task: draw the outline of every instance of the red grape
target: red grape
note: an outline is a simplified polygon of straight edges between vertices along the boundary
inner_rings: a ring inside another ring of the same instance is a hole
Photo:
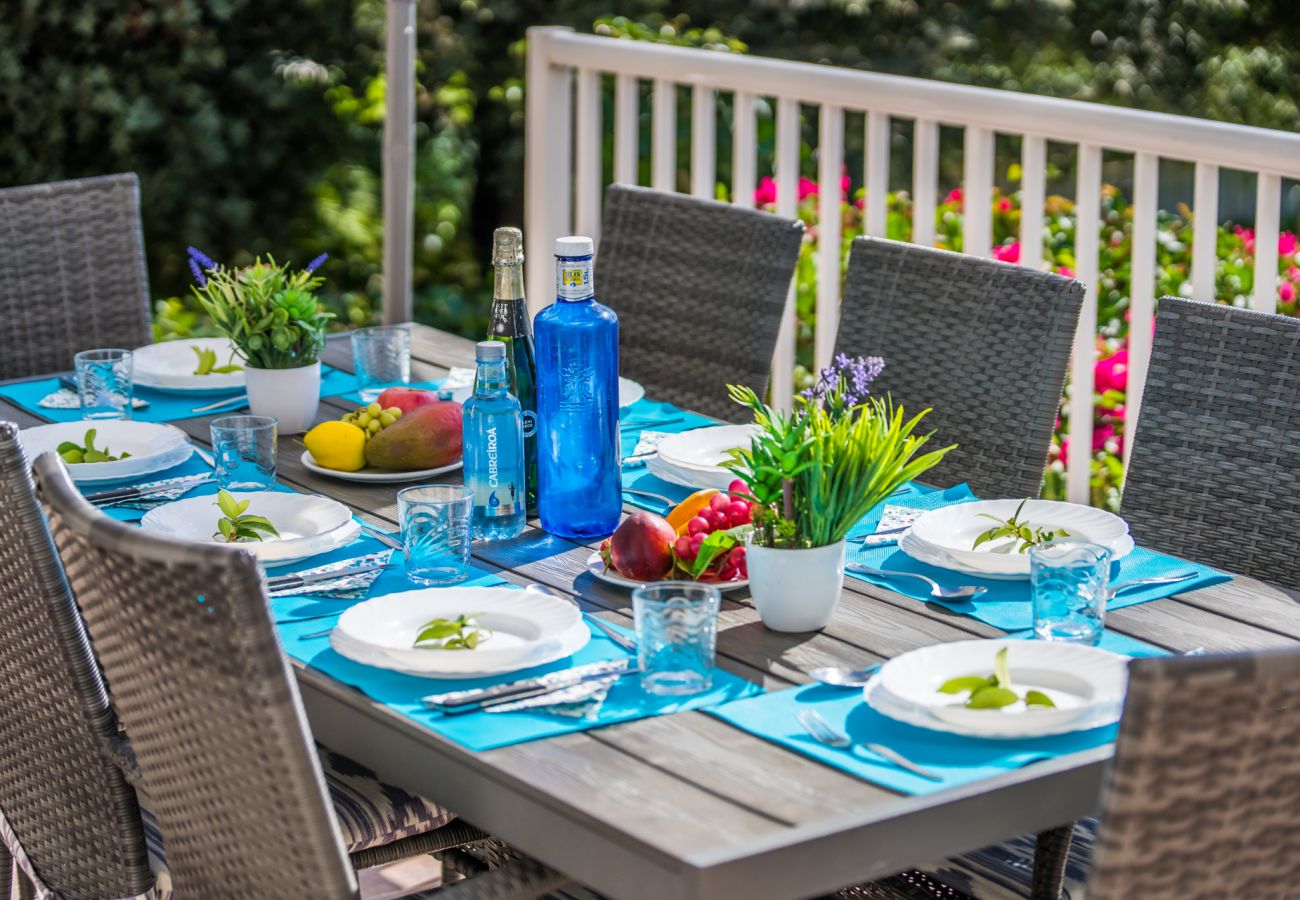
[[[687,529],[688,534],[692,535],[708,533],[711,529],[711,525],[709,521],[701,515],[697,515],[688,522]]]
[[[706,536],[704,533],[695,533],[690,538],[690,544],[693,555],[697,554]]]
[[[728,562],[732,564],[739,565],[744,563],[746,559],[746,552],[744,546],[738,546],[731,549],[728,555]]]
[[[688,535],[683,535],[678,537],[674,543],[674,550],[680,558],[688,560],[693,559],[697,554],[693,549],[691,543],[691,539]]]
[[[718,511],[725,511],[731,504],[731,499],[727,494],[719,493],[712,496],[709,503],[709,508]]]
[[[751,505],[743,501],[734,501],[727,507],[726,514],[732,528],[749,523],[752,518]]]
[[[728,488],[728,493],[732,495],[741,495],[747,497],[753,497],[747,484],[739,478],[731,482]]]

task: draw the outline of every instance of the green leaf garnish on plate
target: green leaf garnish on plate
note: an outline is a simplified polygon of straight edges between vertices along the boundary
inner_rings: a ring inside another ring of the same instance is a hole
[[[216,504],[224,515],[217,521],[217,530],[212,536],[229,543],[240,542],[262,542],[268,537],[280,537],[277,528],[265,517],[245,514],[251,501],[238,501],[231,493],[219,489]]]
[[[196,345],[190,345],[190,349],[196,354],[197,360],[196,368],[192,374],[197,376],[213,374],[227,374],[243,370],[243,366],[231,362],[220,366],[216,366],[217,358],[216,351],[209,348],[203,348]]]
[[[1021,501],[1013,515],[1004,520],[986,513],[979,514],[981,517],[996,521],[998,525],[979,534],[973,542],[972,550],[977,549],[984,543],[1003,538],[1010,538],[1017,553],[1022,554],[1027,552],[1031,547],[1050,542],[1058,538],[1071,537],[1070,533],[1064,529],[1046,528],[1018,519],[1027,499]]]
[[[131,457],[130,452],[124,452],[118,455],[113,455],[110,449],[106,447],[102,449],[96,448],[94,444],[97,434],[97,429],[87,429],[83,438],[83,445],[70,441],[64,441],[57,446],[56,451],[65,462],[71,464],[82,464],[108,462],[123,460]]]
[[[1009,648],[1003,647],[995,656],[993,673],[987,677],[977,676],[960,676],[945,681],[936,691],[946,694],[969,693],[964,707],[971,709],[1000,709],[1022,700],[1028,706],[1055,708],[1055,704],[1047,694],[1037,690],[1030,690],[1022,697],[1013,689],[1008,659]]]
[[[462,615],[453,619],[435,618],[422,625],[413,646],[419,649],[450,650],[473,650],[492,636],[492,630],[478,623],[474,615]]]

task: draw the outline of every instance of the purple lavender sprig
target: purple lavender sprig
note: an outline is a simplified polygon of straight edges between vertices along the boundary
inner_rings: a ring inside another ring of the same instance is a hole
[[[188,261],[195,280],[199,288],[206,288],[207,280],[202,271],[198,262],[195,258],[191,257]]]
[[[316,269],[320,267],[328,258],[328,253],[322,253],[314,259],[306,266],[305,271],[309,274],[314,273]]]
[[[205,270],[210,270],[218,268],[218,265],[208,256],[194,246],[190,246],[186,249],[191,260],[195,261]]]
[[[810,403],[826,404],[828,400],[836,407],[851,408],[865,401],[869,395],[871,384],[884,368],[886,362],[880,357],[850,357],[842,352],[834,358],[832,365],[822,369],[814,386],[803,391],[801,396]]]

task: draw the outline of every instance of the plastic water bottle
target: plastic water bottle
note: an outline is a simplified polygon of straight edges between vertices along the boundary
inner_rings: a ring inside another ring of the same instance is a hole
[[[517,537],[526,526],[526,478],[522,412],[517,398],[510,393],[506,362],[506,344],[486,340],[476,345],[477,370],[474,395],[466,401],[463,411],[464,481],[473,495],[471,527],[474,540],[499,540]]]
[[[593,243],[589,237],[560,237],[554,246],[557,259],[557,301],[535,316],[534,334],[538,373],[538,463],[539,515],[543,529],[560,536],[586,540],[611,534],[618,525],[622,508],[618,392],[618,318],[612,310],[596,302],[592,282]]]

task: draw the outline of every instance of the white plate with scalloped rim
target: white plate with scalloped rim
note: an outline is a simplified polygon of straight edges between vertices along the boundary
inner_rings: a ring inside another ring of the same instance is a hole
[[[1004,738],[1044,736],[1097,727],[1117,721],[1127,686],[1127,657],[1086,645],[1044,641],[1003,639],[962,641],[923,647],[888,660],[863,695],[882,714],[924,727],[974,736]],[[941,694],[937,688],[949,679],[966,676],[989,676],[993,671],[997,652],[1007,647],[1012,688],[1021,694],[1031,689],[1045,693],[1057,704],[1055,708],[1028,707],[1021,702],[999,709],[969,709],[965,707],[966,694]]]
[[[1029,577],[1029,571],[1006,573],[991,572],[984,568],[975,568],[956,560],[918,538],[909,530],[902,535],[898,542],[898,548],[909,556],[918,561],[939,568],[983,579],[995,581],[1026,581]],[[1135,544],[1131,536],[1126,536],[1111,547],[1113,559],[1120,559],[1135,550]],[[979,602],[979,598],[975,598],[972,602]]]
[[[243,365],[244,361],[237,353],[233,343],[227,338],[191,338],[150,344],[133,350],[133,377],[138,385],[163,392],[186,394],[228,393],[246,389],[245,371],[241,370],[229,373],[195,374],[198,358],[194,348],[216,352],[218,367],[230,363]]]
[[[185,433],[171,425],[123,420],[84,420],[38,426],[21,430],[20,439],[29,458],[33,459],[43,452],[57,452],[57,447],[65,441],[84,446],[86,431],[95,430],[95,448],[108,450],[116,456],[126,451],[132,455],[126,459],[106,462],[66,464],[71,477],[78,483],[89,484],[137,477],[165,470],[187,460],[194,451]]]

